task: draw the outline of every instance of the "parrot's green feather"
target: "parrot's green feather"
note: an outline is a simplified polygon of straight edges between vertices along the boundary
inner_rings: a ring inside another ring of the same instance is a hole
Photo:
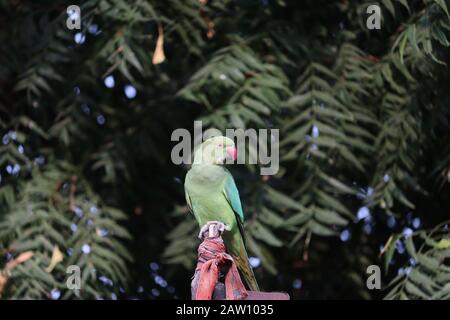
[[[253,271],[248,261],[248,258],[244,243],[243,242],[241,238],[240,250],[239,255],[233,257],[235,261],[238,268],[243,275],[243,277],[245,281],[251,290],[258,291],[259,291],[259,287],[254,275]]]
[[[221,221],[230,227],[230,231],[225,231],[223,235],[223,239],[228,252],[234,259],[245,281],[251,290],[259,290],[256,280],[249,262],[243,239],[244,234],[242,224],[244,220],[244,216],[238,191],[232,176],[227,169],[222,166],[214,164],[198,164],[192,166],[186,176],[185,185],[186,200],[191,211],[201,227],[209,221]]]
[[[243,221],[244,223],[244,216],[240,199],[239,193],[233,178],[231,174],[228,172],[226,172],[226,178],[224,188],[224,192],[226,197],[232,208],[238,215],[242,223]]]

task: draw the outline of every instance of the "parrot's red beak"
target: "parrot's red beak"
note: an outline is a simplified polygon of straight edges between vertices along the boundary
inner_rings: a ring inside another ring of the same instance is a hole
[[[231,158],[234,160],[232,161],[236,160],[237,156],[237,151],[236,147],[232,146],[231,147],[227,147],[226,152],[227,150],[227,153],[230,157]]]

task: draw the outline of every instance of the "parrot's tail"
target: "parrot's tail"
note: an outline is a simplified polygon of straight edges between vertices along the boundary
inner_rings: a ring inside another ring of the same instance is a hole
[[[259,287],[255,277],[252,269],[250,265],[248,257],[244,244],[241,239],[240,251],[239,249],[240,253],[238,256],[233,256],[233,260],[234,259],[239,271],[240,271],[243,277],[245,283],[246,283],[250,290],[255,291],[259,291]]]

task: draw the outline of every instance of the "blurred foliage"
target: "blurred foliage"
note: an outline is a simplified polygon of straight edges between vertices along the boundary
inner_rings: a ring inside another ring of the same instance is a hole
[[[193,120],[202,120],[205,128],[280,129],[280,171],[274,176],[259,176],[258,165],[232,166],[232,171],[240,191],[246,217],[247,244],[251,256],[261,259],[255,273],[263,289],[288,291],[294,298],[370,298],[449,299],[448,231],[450,179],[449,37],[450,19],[447,0],[381,0],[382,29],[369,31],[366,26],[368,1],[291,0],[159,1],[142,0],[34,1],[0,1],[0,269],[6,269],[24,253],[34,253],[10,271],[1,293],[3,298],[188,298],[196,253],[198,228],[184,204],[183,179],[188,166],[176,166],[170,160],[172,130],[180,127],[193,131]],[[374,264],[384,265],[382,292],[366,288],[367,266]],[[79,265],[82,272],[82,290],[66,289],[67,266]],[[66,26],[68,5],[80,4],[82,30],[69,30]]]
[[[439,299],[448,300],[450,297],[450,268],[447,261],[450,257],[450,239],[447,225],[447,221],[428,233],[424,231],[418,231],[404,239],[407,253],[410,260],[410,266],[401,269],[398,276],[392,280],[389,285],[391,288],[385,299],[408,299],[412,298],[419,299]],[[386,248],[387,252],[386,257],[386,264],[388,267],[393,255],[396,241],[399,241],[399,236],[395,235],[390,239],[390,243]]]

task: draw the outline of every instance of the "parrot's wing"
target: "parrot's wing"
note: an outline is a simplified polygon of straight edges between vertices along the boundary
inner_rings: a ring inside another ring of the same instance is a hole
[[[238,255],[233,255],[238,268],[243,275],[245,281],[251,290],[259,291],[259,288],[251,267],[249,261],[245,245],[246,239],[243,227],[244,216],[240,199],[239,193],[234,180],[231,174],[228,171],[226,174],[226,179],[223,192],[228,202],[234,211],[241,238],[240,246]]]
[[[244,221],[244,216],[240,199],[239,193],[234,180],[232,176],[228,171],[226,174],[226,179],[223,192],[224,192],[225,196],[232,208],[239,218],[239,223],[243,223]]]
[[[232,208],[235,214],[237,222],[238,227],[241,235],[244,241],[245,246],[246,238],[243,226],[244,219],[244,215],[240,199],[239,193],[234,180],[231,174],[228,171],[226,174],[226,178],[223,192],[228,202]]]

